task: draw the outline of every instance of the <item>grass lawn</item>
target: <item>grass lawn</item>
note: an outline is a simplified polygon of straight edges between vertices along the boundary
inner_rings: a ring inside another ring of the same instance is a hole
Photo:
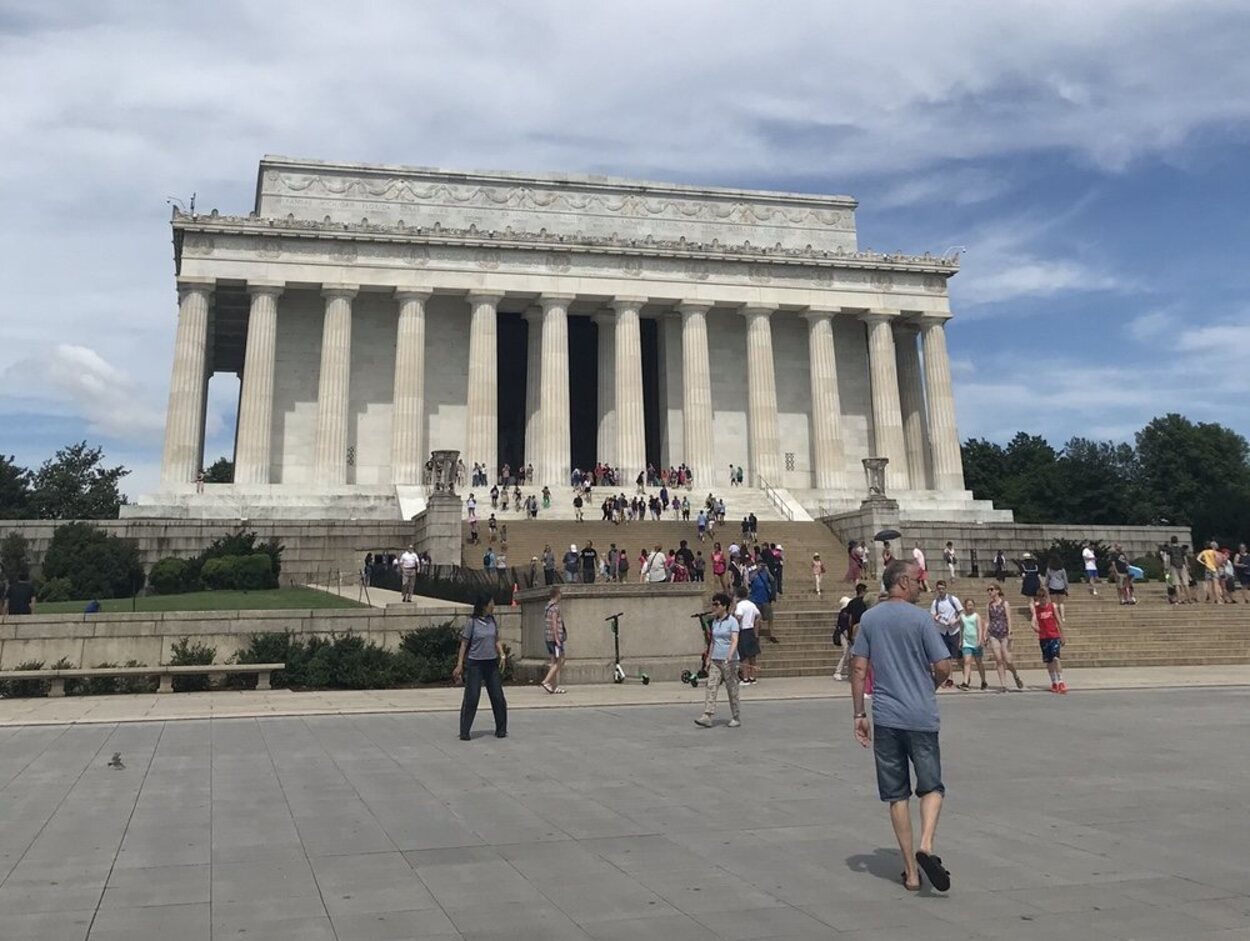
[[[246,592],[238,591],[206,591],[172,595],[147,595],[135,599],[134,610],[142,612],[274,609],[348,608],[365,607],[352,600],[310,588],[299,587]],[[86,605],[85,601],[36,602],[36,614],[81,613]],[[132,610],[132,599],[101,599],[101,607],[103,612],[128,612]]]

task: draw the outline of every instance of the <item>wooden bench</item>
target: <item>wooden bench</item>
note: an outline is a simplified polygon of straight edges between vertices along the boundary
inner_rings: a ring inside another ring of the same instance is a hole
[[[173,693],[172,680],[174,676],[217,676],[229,674],[256,674],[258,690],[271,690],[271,673],[284,669],[286,663],[264,663],[260,664],[223,664],[178,666],[170,665],[160,665],[152,667],[128,667],[76,669],[0,671],[0,680],[46,680],[50,682],[49,697],[65,697],[65,680],[77,678],[126,677],[159,677],[159,693]]]

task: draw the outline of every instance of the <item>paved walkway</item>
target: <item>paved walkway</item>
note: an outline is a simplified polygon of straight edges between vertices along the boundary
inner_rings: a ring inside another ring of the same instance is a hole
[[[319,590],[378,608],[386,608],[393,605],[417,608],[453,608],[462,609],[467,612],[472,610],[472,606],[467,604],[422,596],[414,595],[411,602],[403,602],[402,593],[374,586],[369,587],[362,591],[361,586],[353,581],[349,585],[345,580],[342,584],[328,583],[307,585]]]
[[[1244,874],[1250,819],[1243,809],[1250,689],[1230,688],[943,697],[945,778],[949,789],[938,844],[955,882],[949,897],[906,893],[896,880],[901,867],[884,808],[876,798],[870,754],[852,742],[845,705],[818,701],[746,702],[742,729],[697,729],[688,705],[515,711],[508,739],[494,739],[484,714],[473,742],[457,742],[451,715],[419,713],[0,728],[0,936],[6,941],[207,941],[211,939],[559,941],[798,939],[849,941],[1024,939],[1232,941],[1250,936],[1250,903]],[[107,767],[117,751],[125,768]]]
[[[58,698],[0,699],[0,727],[20,725],[101,723],[188,719],[456,711],[461,705],[462,689],[449,687],[389,690],[292,692],[287,690],[121,695]],[[612,684],[569,686],[567,695],[551,696],[537,686],[508,687],[511,708],[564,708],[582,706],[621,706],[701,703],[705,691],[674,682],[643,685],[632,682],[617,686]],[[1250,686],[1250,664],[1217,667],[1115,668],[1065,672],[1074,693],[1092,690]],[[849,684],[822,677],[763,679],[757,686],[741,690],[747,701],[849,698]],[[1029,692],[1049,696],[1045,671],[1021,671]],[[943,696],[975,699],[996,694],[945,690]]]

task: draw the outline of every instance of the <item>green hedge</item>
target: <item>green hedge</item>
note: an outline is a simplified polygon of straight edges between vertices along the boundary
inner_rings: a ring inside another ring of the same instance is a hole
[[[137,545],[132,541],[102,531],[86,522],[69,522],[56,527],[42,564],[42,575],[45,585],[52,580],[62,578],[68,579],[70,586],[69,598],[127,598],[142,589],[146,580]]]
[[[200,575],[205,587],[214,590],[258,590],[278,587],[277,579],[273,571],[271,557],[265,553],[241,556],[228,556],[208,559],[203,564]]]

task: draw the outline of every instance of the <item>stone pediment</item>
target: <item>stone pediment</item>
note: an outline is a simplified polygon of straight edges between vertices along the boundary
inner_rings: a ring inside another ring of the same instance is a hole
[[[260,163],[256,208],[260,217],[354,224],[362,223],[448,229],[514,230],[574,238],[671,241],[778,246],[787,249],[853,252],[857,249],[853,199],[845,197],[641,182],[593,176],[474,173],[383,165],[345,164],[266,157]]]

